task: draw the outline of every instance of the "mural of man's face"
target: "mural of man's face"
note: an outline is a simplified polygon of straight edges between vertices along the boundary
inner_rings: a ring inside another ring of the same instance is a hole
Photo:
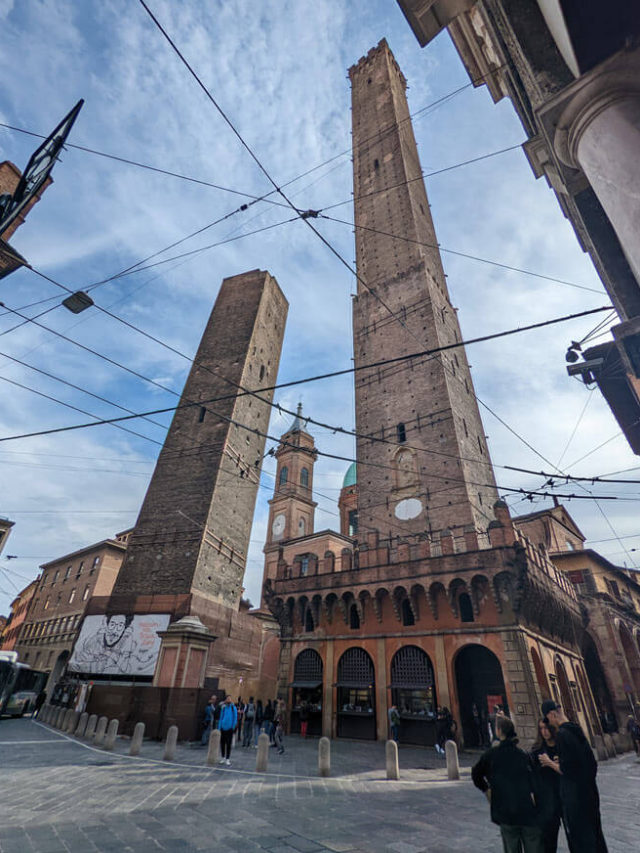
[[[105,631],[105,640],[107,644],[111,646],[118,642],[123,636],[126,626],[126,617],[123,615],[113,615],[108,619]]]

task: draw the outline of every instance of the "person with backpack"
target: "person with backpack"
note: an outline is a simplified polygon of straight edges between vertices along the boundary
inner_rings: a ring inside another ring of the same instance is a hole
[[[496,733],[499,743],[485,751],[472,770],[473,784],[488,796],[491,809],[491,820],[499,825],[505,853],[544,853],[542,830],[540,826],[536,794],[536,779],[530,757],[519,746],[513,722],[505,716],[498,716],[496,720]]]
[[[284,734],[285,710],[285,705],[283,700],[277,700],[276,709],[274,713],[273,729],[274,731],[274,746],[278,749],[278,753],[282,755],[285,751],[284,746]]]
[[[392,740],[398,743],[399,741],[399,734],[401,719],[397,706],[394,704],[388,709],[388,717]]]
[[[215,721],[216,711],[217,697],[212,694],[205,708],[203,722],[203,731],[201,739],[201,745],[204,747],[208,745],[212,729],[213,729]]]
[[[244,748],[248,748],[252,745],[255,716],[255,710],[254,697],[251,696],[248,703],[244,706],[243,713],[244,720],[242,745]]]
[[[236,728],[238,719],[237,709],[228,694],[222,704],[217,726],[221,732],[220,743],[221,758],[219,762],[221,764],[231,765],[230,757],[232,744],[233,734]]]
[[[263,705],[261,700],[257,700],[254,727],[254,742],[253,747],[257,749],[258,743],[258,738],[262,730],[264,721],[264,712]]]

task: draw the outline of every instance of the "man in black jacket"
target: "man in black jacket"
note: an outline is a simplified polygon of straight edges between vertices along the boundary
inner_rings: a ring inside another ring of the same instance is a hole
[[[553,762],[547,757],[541,757],[540,764],[551,767],[561,774],[560,791],[564,822],[571,853],[607,853],[607,847],[602,831],[598,790],[596,782],[597,764],[590,746],[580,726],[569,721],[559,705],[552,700],[546,700],[541,707],[543,716],[556,731],[557,762]]]
[[[491,804],[491,820],[500,826],[503,843],[504,853],[543,853],[543,838],[540,826],[535,796],[535,777],[529,756],[517,746],[518,742],[513,724],[506,716],[498,716],[496,722],[496,734],[500,742],[486,751],[472,769],[472,778],[475,785],[488,796]]]

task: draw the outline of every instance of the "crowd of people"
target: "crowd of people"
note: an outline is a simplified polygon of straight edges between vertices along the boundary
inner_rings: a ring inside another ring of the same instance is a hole
[[[561,824],[563,825],[571,853],[608,853],[602,829],[598,790],[596,782],[597,764],[591,747],[580,726],[568,720],[560,706],[551,699],[541,705],[542,718],[538,722],[538,738],[528,754],[518,746],[518,740],[513,722],[500,710],[495,715],[494,730],[498,743],[485,751],[472,770],[473,783],[489,798],[492,821],[499,825],[503,842],[504,853],[556,853]]]
[[[247,703],[239,696],[235,704],[230,696],[219,702],[216,696],[212,694],[205,708],[201,741],[203,747],[208,745],[212,731],[217,728],[220,732],[220,749],[221,753],[220,764],[231,765],[231,752],[235,736],[235,742],[243,748],[258,748],[258,736],[263,732],[269,735],[271,746],[277,749],[280,754],[285,753],[284,744],[285,704],[281,699],[268,700],[265,706],[261,700],[255,701],[252,695]]]

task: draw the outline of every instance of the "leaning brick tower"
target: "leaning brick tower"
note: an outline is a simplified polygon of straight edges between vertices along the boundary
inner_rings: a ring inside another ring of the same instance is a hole
[[[354,352],[356,367],[462,340],[459,323],[448,292],[408,109],[405,78],[384,40],[349,70],[352,87],[352,113],[355,223],[358,290],[353,306]],[[472,531],[485,537],[497,496],[487,444],[463,347],[440,355],[355,373],[356,404],[359,536],[375,530],[384,536],[419,534],[448,529],[456,537]]]

